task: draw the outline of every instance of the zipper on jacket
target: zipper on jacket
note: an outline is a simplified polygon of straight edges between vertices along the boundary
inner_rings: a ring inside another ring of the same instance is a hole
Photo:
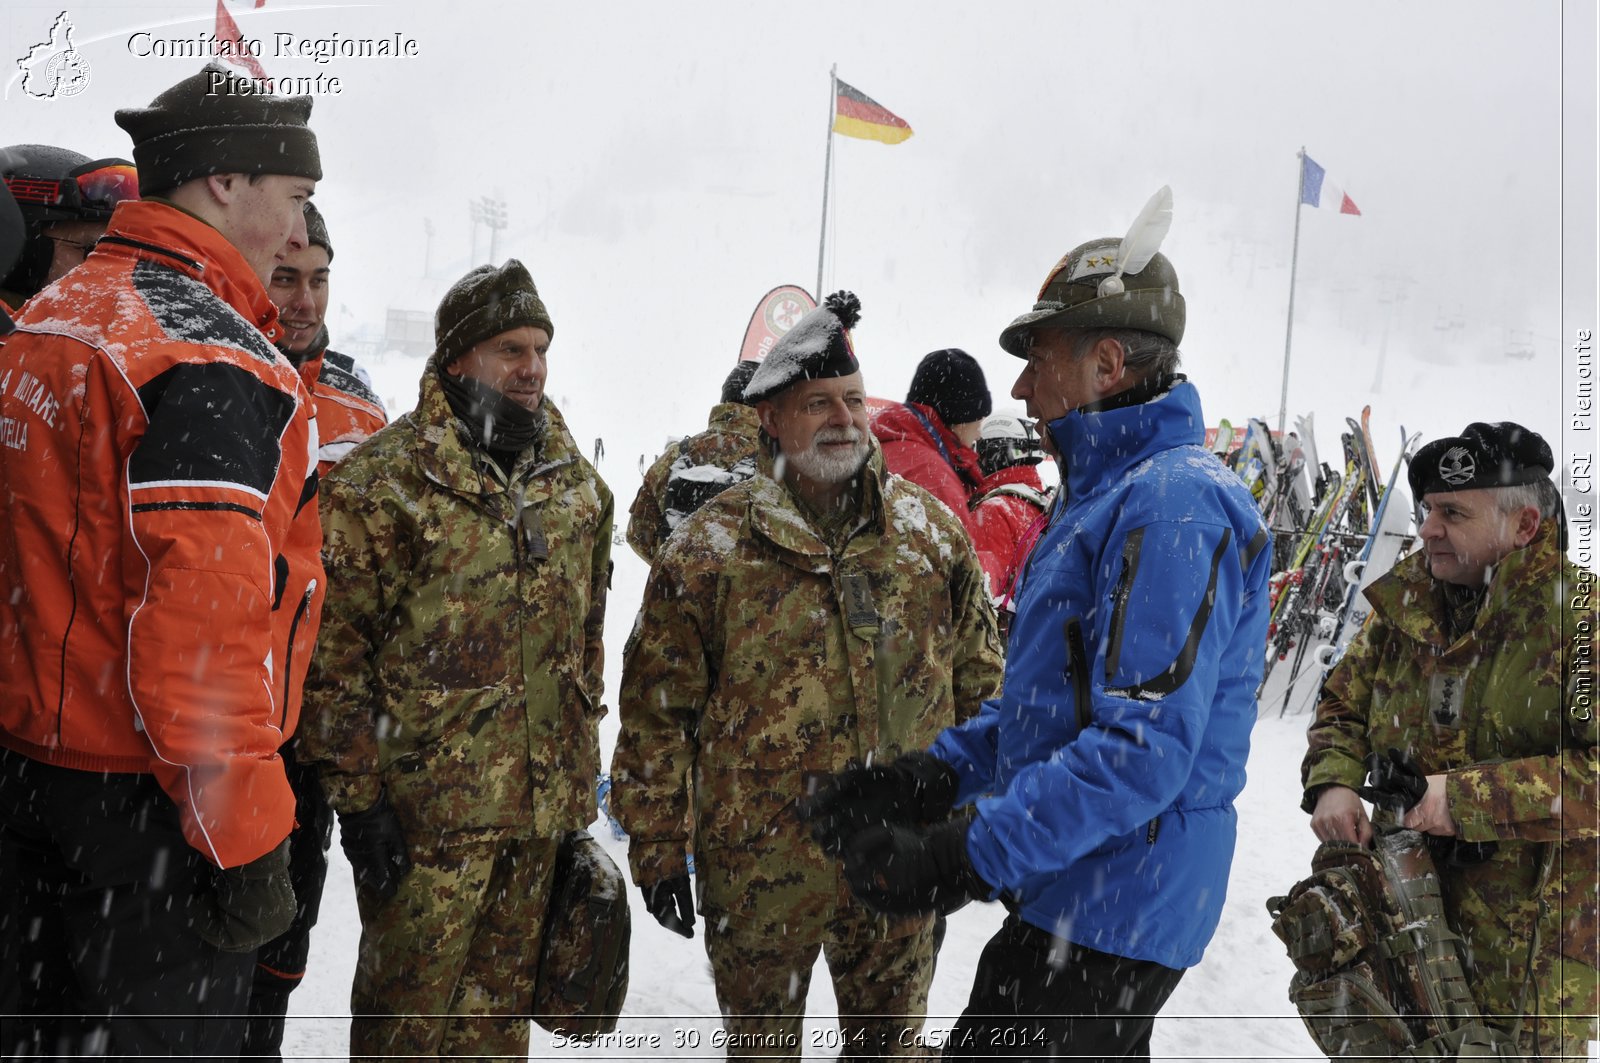
[[[198,273],[204,273],[204,265],[199,261],[175,251],[150,243],[119,235],[101,236],[96,243],[101,244],[123,245],[174,260],[188,267]]]
[[[286,649],[284,665],[285,669],[283,699],[280,715],[280,729],[286,724],[290,685],[292,677],[292,665],[295,637],[299,624],[308,611],[318,583],[314,578],[309,583],[290,625]]]
[[[1117,671],[1123,639],[1126,607],[1136,575],[1142,546],[1143,528],[1138,528],[1131,532],[1124,541],[1122,552],[1122,569],[1113,593],[1113,607],[1111,616],[1109,646],[1107,655],[1105,680],[1110,684]]]
[[[1069,657],[1069,671],[1074,690],[1077,723],[1080,731],[1087,729],[1091,720],[1090,702],[1091,690],[1088,660],[1081,622],[1077,617],[1065,622],[1065,636]]]

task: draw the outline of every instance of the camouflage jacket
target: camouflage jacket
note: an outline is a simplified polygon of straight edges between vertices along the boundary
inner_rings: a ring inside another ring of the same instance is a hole
[[[594,818],[603,655],[602,624],[609,575],[613,501],[608,488],[579,452],[558,410],[546,399],[549,422],[542,442],[520,455],[509,477],[464,435],[430,367],[416,409],[377,433],[343,460],[324,483],[321,508],[330,599],[308,689],[299,746],[304,760],[320,762],[331,804],[340,812],[365,809],[385,790],[414,843],[420,834],[469,831],[546,837],[586,825]]]
[[[639,619],[624,655],[620,733],[613,763],[613,807],[633,838],[629,857],[636,882],[647,884],[685,871],[684,847],[693,843],[706,917],[774,928],[831,925],[841,934],[870,921],[854,908],[837,865],[811,841],[792,808],[814,775],[926,747],[942,729],[970,716],[999,685],[1001,652],[982,570],[961,525],[924,490],[884,471],[875,445],[854,528],[839,551],[830,549],[786,488],[764,473],[727,490],[697,512],[664,546],[647,585]],[[684,837],[692,798],[695,837]]]
[[[1596,966],[1597,727],[1592,710],[1594,575],[1565,562],[1556,544],[1556,523],[1547,520],[1535,540],[1497,567],[1472,631],[1450,644],[1443,636],[1443,604],[1418,552],[1365,591],[1375,611],[1328,680],[1309,731],[1309,750],[1303,764],[1304,808],[1310,812],[1321,786],[1362,784],[1366,753],[1396,748],[1410,752],[1424,774],[1447,774],[1447,801],[1462,841],[1497,841],[1495,857],[1476,867],[1441,869],[1452,924],[1473,949],[1480,1003],[1492,1011],[1515,1011],[1536,916],[1541,947]],[[1575,679],[1588,672],[1587,694],[1577,696]]]
[[[723,490],[755,474],[760,462],[759,421],[754,408],[738,403],[720,403],[711,410],[707,430],[672,444],[649,468],[631,507],[626,539],[637,554],[651,564],[664,541],[685,518]]]

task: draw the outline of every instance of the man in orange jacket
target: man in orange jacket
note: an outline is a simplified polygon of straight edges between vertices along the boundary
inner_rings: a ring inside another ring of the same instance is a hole
[[[28,302],[0,353],[0,601],[0,966],[6,1052],[227,1057],[238,1054],[255,948],[287,927],[295,909],[285,855],[296,806],[277,750],[297,726],[301,684],[319,624],[323,581],[314,466],[317,436],[311,401],[295,369],[271,344],[281,331],[264,283],[278,256],[307,242],[302,209],[322,174],[306,98],[267,97],[219,67],[209,67],[115,119],[132,137],[142,200],[118,204],[105,235],[82,265]]]
[[[332,349],[326,323],[333,252],[325,221],[315,204],[306,203],[307,245],[283,255],[273,268],[267,293],[278,308],[283,335],[276,344],[297,368],[315,403],[319,438],[318,471],[324,477],[339,460],[387,423],[386,410],[367,378],[352,357]]]
[[[315,405],[319,439],[318,474],[324,477],[338,461],[388,422],[380,399],[358,374],[353,358],[331,349],[326,323],[333,250],[324,219],[315,205],[306,203],[307,245],[282,255],[272,271],[267,293],[279,310],[283,334],[276,345],[298,369]],[[297,754],[298,742],[292,739],[280,750],[295,798],[297,823],[289,839],[290,876],[296,899],[295,919],[286,932],[263,945],[257,955],[241,1058],[279,1059],[289,997],[305,976],[312,928],[317,922],[326,877],[334,814],[323,792],[315,766],[303,763]]]

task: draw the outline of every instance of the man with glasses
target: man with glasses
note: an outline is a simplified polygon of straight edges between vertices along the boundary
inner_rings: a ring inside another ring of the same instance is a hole
[[[0,302],[14,309],[85,260],[94,243],[103,235],[116,203],[139,198],[137,176],[132,164],[120,159],[91,160],[88,156],[58,146],[25,144],[0,149],[0,174],[25,221],[26,237],[19,258],[0,282]]]
[[[813,843],[794,812],[811,778],[926,746],[940,730],[970,715],[999,680],[1000,646],[983,573],[962,525],[931,493],[889,473],[869,427],[862,377],[849,334],[860,310],[853,294],[830,295],[776,343],[743,392],[760,418],[763,452],[757,474],[719,494],[682,522],[658,552],[623,666],[620,733],[613,763],[613,808],[630,835],[630,869],[652,915],[668,930],[692,938],[697,906],[684,853],[692,846],[707,948],[730,1059],[798,1059],[807,988],[819,951],[827,959],[842,1025],[837,1043],[847,1058],[917,1055],[935,953],[933,915],[882,919],[849,897],[836,861]]]

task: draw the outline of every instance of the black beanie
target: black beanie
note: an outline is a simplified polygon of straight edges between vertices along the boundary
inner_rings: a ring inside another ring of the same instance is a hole
[[[553,325],[529,273],[520,261],[509,258],[502,267],[486,265],[475,268],[452,286],[442,299],[435,316],[436,351],[434,356],[438,368],[443,369],[477,343],[517,327],[526,326],[541,328],[553,339]]]
[[[117,109],[114,121],[131,136],[141,196],[161,195],[192,179],[223,173],[274,174],[321,180],[322,174],[316,137],[307,125],[312,106],[311,96],[283,97],[261,92],[257,83],[214,63],[160,93],[147,108]]]
[[[720,402],[724,404],[731,403],[745,403],[743,392],[761,363],[751,360],[741,360],[727,376],[722,386]]]
[[[758,367],[744,393],[745,402],[751,405],[774,396],[802,380],[838,378],[861,371],[849,334],[860,319],[860,301],[852,292],[840,291],[828,295],[822,305],[810,311],[779,339]]]
[[[325,222],[320,212],[312,202],[308,200],[304,208],[304,214],[307,231],[307,240],[308,246],[321,246],[327,253],[330,264],[334,256],[334,251],[330,242]]]
[[[946,427],[982,420],[992,412],[992,399],[981,367],[973,357],[959,349],[944,349],[929,353],[918,364],[905,401],[931,407]]]
[[[1477,422],[1467,426],[1459,436],[1435,440],[1420,448],[1409,463],[1408,480],[1415,498],[1419,500],[1429,493],[1524,485],[1548,480],[1554,468],[1553,454],[1545,440],[1537,433],[1511,422],[1486,423]]]

